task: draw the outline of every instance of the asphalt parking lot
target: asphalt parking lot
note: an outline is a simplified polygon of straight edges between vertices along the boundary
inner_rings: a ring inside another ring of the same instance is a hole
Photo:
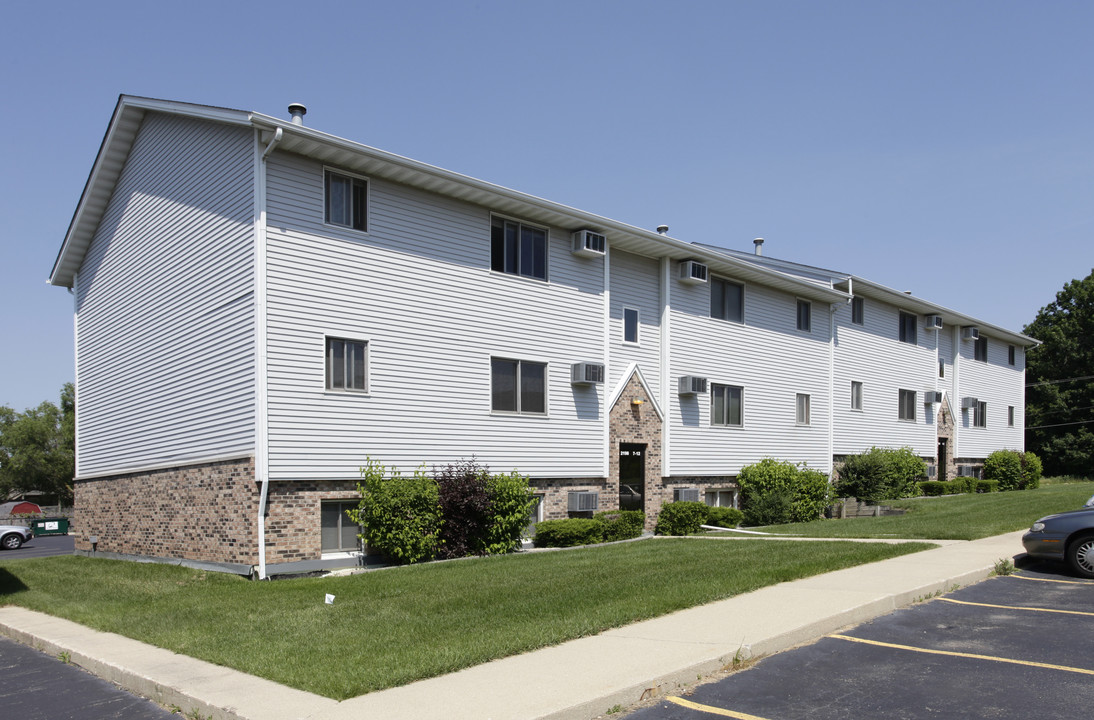
[[[752,667],[698,687],[688,695],[668,698],[627,715],[628,720],[697,720],[714,717],[766,720],[873,718],[923,719],[951,718],[986,719],[1043,717],[1064,718],[1088,717],[1094,704],[1094,653],[1090,644],[1094,626],[1094,582],[1070,575],[1061,565],[1027,562],[1013,575],[997,577],[914,605],[878,619],[822,638],[817,642],[761,660]]]
[[[34,537],[17,550],[6,551],[0,551],[0,561],[4,561],[38,557],[44,557],[56,555],[72,554],[74,550],[74,535],[54,535],[48,536]]]

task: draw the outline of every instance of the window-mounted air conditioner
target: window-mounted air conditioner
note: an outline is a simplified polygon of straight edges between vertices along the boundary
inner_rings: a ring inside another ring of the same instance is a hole
[[[568,494],[568,503],[567,508],[569,512],[594,512],[598,510],[599,493],[595,491],[570,491]]]
[[[700,284],[708,282],[708,267],[703,263],[696,261],[688,260],[680,263],[679,268],[679,280],[684,283],[691,284]]]
[[[924,316],[924,327],[928,330],[940,330],[943,326],[943,320],[940,315],[932,314]]]
[[[673,492],[674,501],[679,502],[685,501],[690,502],[696,502],[700,501],[700,492],[698,488],[674,488],[674,494]]]
[[[571,369],[571,383],[581,385],[598,384],[604,382],[604,365],[600,363],[585,362],[573,363]]]
[[[962,409],[973,409],[977,407],[978,403],[978,398],[974,397],[964,397],[962,400]]]
[[[928,390],[924,392],[924,404],[937,404],[942,402],[942,392],[935,390]]]
[[[593,230],[583,229],[572,233],[572,254],[585,257],[592,257],[603,256],[606,251],[606,236]]]
[[[971,326],[966,327],[962,328],[962,339],[967,340],[979,340],[979,332],[977,327]]]
[[[694,376],[681,376],[679,379],[678,393],[682,395],[693,395],[707,392],[707,378]]]

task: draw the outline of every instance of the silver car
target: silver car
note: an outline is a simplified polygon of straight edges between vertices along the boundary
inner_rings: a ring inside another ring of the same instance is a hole
[[[13,525],[0,525],[0,549],[7,550],[13,550],[18,549],[32,538],[32,530],[28,527]]]

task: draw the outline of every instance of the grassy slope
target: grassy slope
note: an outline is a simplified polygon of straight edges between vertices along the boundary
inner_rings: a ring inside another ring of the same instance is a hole
[[[52,558],[0,561],[0,602],[42,611],[333,698],[343,699],[556,643],[781,582],[923,549],[922,543],[896,546],[838,543],[713,542],[681,538],[674,541],[628,543],[588,549],[469,560],[392,569],[352,576],[261,582],[165,565],[141,564],[69,556]],[[337,596],[333,606],[323,603],[326,592]]]
[[[909,509],[907,515],[872,518],[857,518],[840,521],[825,520],[798,524],[774,526],[760,529],[773,533],[814,537],[849,538],[889,537],[951,539],[971,540],[1028,528],[1036,519],[1049,514],[1079,508],[1094,492],[1094,484],[1088,483],[1046,485],[1036,490],[889,501],[885,504]]]

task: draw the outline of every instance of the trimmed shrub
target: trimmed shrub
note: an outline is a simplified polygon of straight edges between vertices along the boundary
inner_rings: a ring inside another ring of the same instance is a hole
[[[773,524],[780,522],[806,522],[819,518],[826,507],[831,504],[832,487],[823,473],[787,462],[767,458],[758,463],[742,468],[738,476],[738,484],[741,492],[745,522],[750,525]],[[790,508],[784,512],[783,507],[788,504]],[[767,520],[788,518],[771,522]]]
[[[871,447],[869,451],[856,455],[848,456],[840,469],[836,492],[843,497],[854,497],[863,502],[874,503],[884,500],[915,496],[917,489],[917,481],[926,476],[926,464],[909,446],[897,449]]]
[[[983,493],[998,492],[998,482],[993,480],[976,480],[975,487],[975,493]]]
[[[433,475],[438,487],[440,509],[445,522],[441,530],[437,555],[440,559],[446,559],[485,554],[484,547],[489,522],[490,503],[487,491],[488,472],[471,461],[461,461],[439,469],[434,468]]]
[[[1022,454],[1022,460],[1023,472],[1026,480],[1024,489],[1038,489],[1043,472],[1042,463],[1038,456],[1030,450]]]
[[[444,522],[436,555],[442,559],[479,555],[502,554],[513,550],[519,543],[534,501],[534,496],[528,485],[527,478],[517,473],[491,475],[487,467],[478,465],[473,459],[459,461],[440,469],[434,468],[434,478],[438,486],[440,506]]]
[[[997,481],[999,490],[1004,491],[1028,489],[1034,489],[1039,487],[1042,471],[1041,460],[1032,452],[1025,453],[1014,450],[997,450],[990,454],[984,464],[984,479]]]
[[[443,524],[436,481],[425,473],[424,467],[419,467],[411,477],[403,477],[395,467],[385,476],[386,469],[383,465],[369,459],[361,470],[362,478],[356,486],[362,497],[357,509],[347,511],[347,515],[362,527],[361,537],[370,548],[377,550],[394,562],[411,563],[432,559],[436,553]]]
[[[923,481],[918,483],[918,488],[921,495],[928,496],[941,496],[953,492],[953,486],[951,482],[937,481]]]
[[[602,523],[602,542],[612,542],[640,537],[643,533],[645,521],[645,512],[636,510],[620,510],[618,511],[606,511],[595,514],[594,519]]]
[[[569,547],[594,544],[601,542],[604,525],[601,521],[591,518],[567,518],[569,519],[546,520],[536,524],[536,532],[533,540],[535,547]]]
[[[957,477],[948,482],[948,486],[952,489],[948,492],[957,493],[965,493],[969,494],[977,492],[977,479],[973,477]]]
[[[770,488],[751,495],[743,512],[744,524],[752,526],[760,526],[782,524],[793,522],[793,499],[790,491],[782,488]]]
[[[664,504],[661,509],[655,529],[655,533],[659,535],[685,535],[697,533],[702,525],[707,520],[708,507],[705,503],[692,501],[681,501]]]
[[[719,527],[730,528],[737,528],[743,520],[743,514],[739,509],[728,507],[709,507],[708,511],[706,524]]]

